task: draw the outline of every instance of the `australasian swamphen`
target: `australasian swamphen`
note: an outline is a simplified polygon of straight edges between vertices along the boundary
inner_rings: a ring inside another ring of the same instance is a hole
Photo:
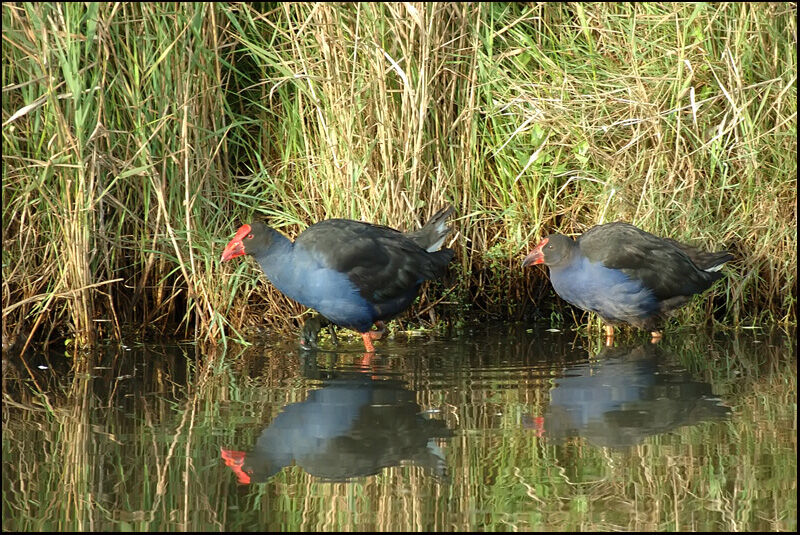
[[[346,373],[323,381],[322,388],[311,390],[304,401],[286,405],[264,429],[249,452],[221,449],[222,459],[233,470],[241,484],[267,481],[286,466],[295,465],[317,478],[327,481],[343,481],[375,474],[387,467],[410,464],[428,469],[436,477],[447,478],[447,466],[443,453],[432,439],[449,437],[453,434],[442,420],[423,417],[414,392],[407,389],[402,381],[389,378],[376,378],[371,374]]]
[[[440,249],[450,229],[445,222],[453,207],[447,206],[435,214],[427,224],[417,231],[406,233],[384,226],[346,219],[332,219],[321,221],[305,229],[293,242],[261,221],[242,225],[223,251],[221,262],[246,254],[254,256],[267,277],[277,289],[290,298],[318,312],[334,324],[360,332],[367,352],[374,352],[373,342],[383,334],[384,322],[404,311],[414,300],[422,283],[442,277],[454,253],[451,249]],[[374,323],[379,331],[370,330]]]
[[[658,237],[623,221],[594,226],[576,240],[561,234],[552,234],[543,239],[523,261],[523,267],[534,264],[544,264],[549,267],[551,282],[557,294],[568,302],[584,310],[596,313],[606,324],[607,341],[614,338],[613,324],[627,323],[642,329],[652,331],[653,341],[661,337],[661,323],[668,312],[685,304],[695,295],[708,289],[712,283],[724,276],[719,271],[723,264],[733,258],[729,251],[705,252],[671,239]]]
[[[441,210],[430,219],[427,224],[417,230],[405,232],[405,236],[424,249],[431,251],[438,250],[441,246],[442,232],[446,233],[445,222],[453,208],[448,207]],[[339,345],[335,330],[335,325],[321,315],[315,315],[304,320],[300,335],[301,348],[308,349],[316,348],[320,330],[327,325],[333,345]]]

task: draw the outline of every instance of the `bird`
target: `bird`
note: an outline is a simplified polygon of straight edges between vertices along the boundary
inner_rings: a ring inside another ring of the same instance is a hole
[[[719,271],[725,263],[734,258],[728,251],[707,252],[671,239],[656,236],[626,222],[614,222],[595,226],[584,233],[576,240],[559,233],[549,234],[524,258],[523,266],[542,264],[549,266],[551,282],[558,296],[580,309],[596,313],[605,322],[606,338],[608,345],[614,340],[614,325],[626,323],[651,332],[653,343],[662,338],[661,325],[669,312],[689,302],[693,295],[701,293],[725,275]]]
[[[448,207],[441,210],[430,219],[428,223],[418,230],[405,232],[404,235],[422,248],[430,251],[437,250],[441,247],[443,238],[443,223],[451,212],[452,208]],[[314,315],[305,320],[300,332],[300,344],[303,349],[316,349],[320,331],[325,327],[328,327],[331,341],[334,345],[338,345],[338,339],[335,329],[335,325],[321,315]]]
[[[447,439],[453,435],[443,420],[428,418],[416,402],[416,392],[408,389],[402,381],[363,373],[338,373],[321,381],[322,388],[311,390],[304,401],[288,404],[265,427],[249,452],[221,448],[221,457],[234,472],[240,484],[267,481],[286,466],[295,465],[323,481],[344,481],[376,474],[385,468],[402,464],[420,466],[439,479],[447,480],[447,467],[445,455],[434,439]]]
[[[375,352],[373,341],[382,337],[386,322],[404,311],[415,299],[423,282],[441,278],[454,255],[454,250],[442,246],[451,229],[447,224],[447,219],[453,209],[448,205],[441,209],[419,230],[407,234],[386,226],[347,219],[327,219],[309,226],[293,242],[260,220],[241,226],[222,252],[221,263],[246,254],[252,255],[258,262],[267,278],[281,293],[307,307],[315,310],[333,324],[360,332],[367,353]]]
[[[554,375],[549,393],[549,403],[541,420],[534,420],[534,428],[542,431],[542,435],[559,442],[572,437],[582,436],[595,446],[625,448],[642,443],[647,437],[664,434],[681,427],[695,425],[705,421],[718,421],[730,418],[731,410],[712,390],[712,385],[694,377],[689,371],[666,364],[678,361],[675,355],[656,344],[642,343],[604,348],[590,358],[573,363]]]

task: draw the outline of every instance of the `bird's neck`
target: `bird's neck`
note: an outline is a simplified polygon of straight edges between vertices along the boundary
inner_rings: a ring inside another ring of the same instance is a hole
[[[293,283],[296,275],[296,269],[292,261],[292,257],[294,253],[294,243],[274,229],[268,229],[273,235],[269,247],[265,250],[254,256],[262,268],[268,279],[280,290],[285,292],[282,287]]]
[[[558,263],[549,265],[550,269],[558,271],[574,269],[580,265],[580,258],[578,258],[579,250],[577,244],[568,249]]]

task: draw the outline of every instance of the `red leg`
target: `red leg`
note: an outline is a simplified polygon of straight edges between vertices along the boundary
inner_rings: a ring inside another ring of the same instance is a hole
[[[372,353],[375,351],[374,347],[372,343],[373,338],[372,335],[372,331],[367,331],[369,332],[361,333],[364,344],[366,352]]]
[[[658,343],[661,340],[663,335],[661,331],[652,331],[651,334],[651,343],[656,344],[654,343]]]
[[[367,352],[374,352],[375,350],[371,341],[376,340],[381,338],[385,331],[385,323],[379,321],[374,324],[378,327],[378,331],[369,331],[361,333],[364,344]]]
[[[605,325],[606,339],[606,346],[610,347],[611,346],[613,345],[614,335],[614,327],[610,325]]]
[[[246,453],[241,451],[227,450],[221,447],[221,456],[227,466],[228,466],[233,470],[237,477],[238,482],[241,484],[249,484],[251,480],[250,475],[246,473],[243,467],[246,456]]]
[[[364,352],[360,358],[355,361],[357,365],[364,369],[369,369],[371,366],[373,357],[375,356],[374,352]]]

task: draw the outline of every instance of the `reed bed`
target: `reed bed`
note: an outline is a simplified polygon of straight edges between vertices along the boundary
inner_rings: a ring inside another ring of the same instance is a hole
[[[305,310],[262,282],[253,262],[219,265],[220,251],[239,223],[261,215],[292,237],[316,220],[340,216],[414,229],[446,202],[457,207],[453,246],[458,254],[445,281],[428,287],[406,319],[417,322],[480,317],[555,321],[575,313],[554,297],[543,269],[521,270],[521,259],[536,239],[553,230],[577,234],[597,223],[624,219],[652,232],[716,249],[730,247],[736,257],[724,282],[680,313],[680,321],[738,326],[772,322],[796,324],[797,220],[796,5],[791,3],[674,4],[332,3],[11,3],[3,3],[3,348],[49,339],[84,345],[131,330],[185,336],[216,345],[250,324],[291,329]]]

